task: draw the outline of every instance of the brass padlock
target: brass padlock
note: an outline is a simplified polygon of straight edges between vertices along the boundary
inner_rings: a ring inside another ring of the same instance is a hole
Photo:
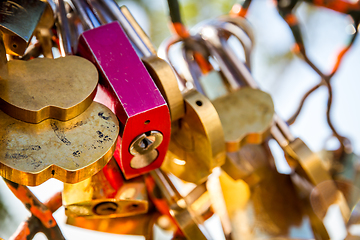
[[[147,240],[153,240],[153,231],[154,225],[160,214],[157,212],[152,211],[145,214],[141,214],[132,216],[115,218],[90,219],[83,217],[67,217],[66,223],[70,225],[86,229],[115,234],[143,236]]]
[[[0,97],[1,105],[0,109],[14,118],[31,123],[38,123],[46,119],[51,118],[63,121],[72,119],[86,110],[92,102],[96,92],[97,80],[97,71],[91,63],[85,59],[75,56],[67,56],[69,57],[54,59],[40,58],[27,61],[13,60],[2,66],[0,70],[1,79],[0,84]],[[67,69],[66,73],[63,69]]]
[[[237,91],[230,93],[225,96],[213,100],[213,104],[219,115],[224,132],[227,152],[234,152],[238,150],[246,144],[259,144],[264,141],[266,137],[270,135],[270,128],[273,123],[274,107],[271,96],[268,94],[257,89],[247,88],[242,88]]]
[[[225,144],[223,136],[223,131],[220,120],[215,108],[207,98],[195,90],[191,90],[184,94],[185,108],[186,109],[185,116],[172,124],[172,133],[168,151],[163,164],[162,169],[171,173],[183,180],[199,184],[205,181],[207,177],[215,167],[221,166],[225,160]]]
[[[13,118],[0,111],[0,143],[0,175],[9,180],[23,185],[34,186],[41,184],[50,178],[55,178],[64,182],[70,183],[74,183],[82,181],[90,177],[102,169],[110,159],[114,152],[119,129],[117,118],[109,109],[99,103],[93,102],[84,112],[77,117],[65,122],[53,119],[48,119],[36,124],[27,123]]]
[[[77,218],[75,217],[98,218],[108,218],[125,217],[147,213],[148,209],[148,202],[145,184],[142,177],[135,178],[130,180],[125,180],[115,160],[113,158],[102,170],[90,178],[75,184],[64,184],[63,197],[63,204],[65,208],[65,213],[68,217]]]

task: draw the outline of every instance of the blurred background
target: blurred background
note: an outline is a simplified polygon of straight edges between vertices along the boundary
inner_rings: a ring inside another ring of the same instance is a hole
[[[252,58],[252,74],[263,90],[272,95],[277,114],[286,120],[294,113],[304,93],[321,81],[319,77],[301,58],[291,52],[294,41],[290,30],[284,20],[280,17],[272,0],[253,0],[248,13],[247,17],[253,28],[255,35],[255,47]],[[325,73],[329,73],[332,69],[339,51],[349,42],[354,30],[349,17],[336,12],[302,3],[296,13],[301,23],[305,44],[309,58]],[[338,71],[332,80],[333,90],[333,104],[331,115],[335,127],[340,134],[350,139],[355,153],[360,155],[360,83],[359,79],[360,59],[360,42],[358,38],[352,48],[345,56]],[[321,87],[310,96],[297,120],[291,127],[293,134],[301,138],[313,151],[318,152],[324,149],[336,149],[339,145],[336,139],[330,138],[332,133],[326,122],[327,91],[325,87]],[[119,5],[126,5],[157,47],[166,38],[171,35],[169,28],[167,2],[163,0],[135,0],[131,1],[118,1]],[[234,3],[240,1],[224,0],[180,0],[181,10],[183,21],[189,28],[206,19],[214,18],[228,13]],[[13,234],[20,223],[30,215],[22,204],[13,196],[1,179],[0,182],[0,237],[7,239]],[[118,239],[120,236],[81,229],[65,225],[64,209],[60,208],[54,215],[66,239],[98,239],[102,237],[108,239]],[[40,186],[30,188],[42,202],[54,193],[62,189],[63,184],[56,180],[50,180]],[[270,144],[274,155],[278,159],[283,158],[283,152],[274,144]],[[215,233],[221,230],[220,222],[214,219],[210,230]],[[169,239],[169,237],[157,230],[155,239]],[[142,239],[141,237],[121,236],[122,239]],[[287,169],[285,164],[279,171],[286,173]],[[40,233],[35,239],[46,239]]]

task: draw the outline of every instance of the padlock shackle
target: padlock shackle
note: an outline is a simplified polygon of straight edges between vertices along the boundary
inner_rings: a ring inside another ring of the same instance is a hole
[[[169,56],[169,51],[172,45],[183,41],[180,37],[176,35],[172,35],[163,41],[160,45],[157,52],[157,55],[161,58],[165,60],[175,69],[174,65],[171,60]],[[188,82],[187,78],[185,78],[178,73],[176,70],[174,71],[178,78],[178,83],[181,91],[183,92],[188,90],[186,86],[187,81]],[[191,76],[191,73],[189,69],[183,68],[185,69],[182,70],[187,72],[183,75]],[[185,59],[182,60],[185,61]]]
[[[251,69],[251,55],[253,47],[253,42],[251,38],[248,34],[248,33],[238,26],[237,26],[231,22],[226,22],[220,21],[218,20],[211,24],[215,26],[219,29],[219,31],[227,32],[225,33],[230,34],[238,39],[242,46],[244,50],[245,56],[245,62],[249,69]]]
[[[93,12],[90,7],[85,0],[71,0],[72,3],[75,11],[76,11],[84,27],[85,32],[87,30],[93,29],[100,26],[101,25],[99,20]]]
[[[64,0],[55,0],[56,7],[57,9],[56,13],[57,17],[57,22],[56,22],[58,33],[59,41],[59,45],[61,54],[63,57],[67,55],[73,55],[72,45],[71,36],[70,26],[69,22],[67,18],[67,13],[65,7]]]
[[[3,34],[0,30],[0,70],[6,66],[7,62],[6,50],[3,38]]]

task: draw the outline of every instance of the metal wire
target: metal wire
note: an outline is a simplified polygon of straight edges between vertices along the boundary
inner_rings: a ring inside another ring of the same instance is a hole
[[[327,122],[334,136],[337,138],[341,145],[341,150],[349,150],[351,146],[348,140],[344,137],[340,135],[334,126],[332,122],[331,115],[331,110],[333,97],[333,93],[331,83],[331,79],[336,73],[345,55],[351,47],[355,41],[358,34],[357,27],[359,23],[358,17],[350,12],[343,9],[334,8],[335,4],[330,6],[326,2],[318,1],[316,5],[330,8],[334,10],[337,9],[341,12],[345,12],[353,17],[355,24],[355,32],[350,42],[338,55],[337,60],[330,74],[325,74],[308,58],[304,44],[300,28],[299,22],[297,18],[293,13],[296,3],[286,7],[281,7],[282,4],[278,4],[278,9],[280,14],[284,19],[289,26],[295,39],[296,45],[295,49],[300,53],[306,63],[321,77],[321,82],[314,86],[307,92],[303,96],[297,109],[288,121],[288,124],[293,124],[296,120],[300,113],[307,98],[314,92],[322,86],[326,86],[328,90],[328,96],[326,116]],[[334,2],[343,3],[341,0],[336,0],[332,2]],[[308,0],[308,2],[315,3],[312,1]],[[278,3],[280,3],[281,0],[278,0]],[[354,7],[353,5],[350,6]]]

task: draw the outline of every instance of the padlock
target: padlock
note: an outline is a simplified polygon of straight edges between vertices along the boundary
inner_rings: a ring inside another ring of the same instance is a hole
[[[173,71],[165,61],[158,58],[149,38],[144,33],[125,6],[119,9],[111,8],[105,8],[106,4],[103,4],[102,10],[96,5],[92,6],[96,9],[100,19],[106,19],[106,16],[110,16],[112,20],[117,20],[125,25],[128,20],[127,32],[138,49],[143,56],[143,61],[153,79],[166,100],[170,111],[173,130],[168,152],[161,168],[174,174],[181,179],[192,182],[200,183],[206,180],[212,169],[223,164],[225,156],[222,130],[219,123],[219,119],[215,110],[209,101],[200,94],[194,90],[182,96],[177,83],[176,77]],[[111,11],[118,11],[115,13],[111,14]],[[184,114],[184,108],[188,109]],[[89,1],[94,3],[98,1]]]
[[[0,6],[1,11],[0,14],[0,29],[3,33],[3,39],[6,49],[6,53],[14,55],[23,55],[41,18],[47,7],[47,5],[44,1],[36,0],[26,1],[28,0],[16,0],[14,1],[1,1]]]
[[[145,179],[149,194],[149,195],[157,209],[162,213],[170,217],[179,228],[180,232],[174,234],[180,234],[180,236],[184,236],[188,239],[213,239],[204,225],[204,218],[203,213],[207,213],[207,209],[211,206],[207,204],[209,197],[204,189],[204,185],[199,185],[199,188],[194,190],[185,197],[182,197],[177,190],[168,176],[161,169],[156,169],[149,174]],[[205,209],[203,208],[205,203]]]
[[[271,96],[268,94],[259,90],[246,87],[247,88],[242,88],[235,92],[230,93],[225,96],[213,100],[213,104],[219,115],[224,132],[226,144],[226,150],[229,152],[234,152],[240,149],[244,144],[259,144],[264,141],[270,132],[270,128],[273,123],[274,107]]]
[[[67,217],[66,223],[70,225],[86,229],[104,232],[109,233],[125,235],[132,235],[143,236],[147,240],[153,240],[153,228],[156,221],[159,217],[160,213],[153,211],[147,212],[149,213],[125,217],[114,218],[92,219],[87,218],[83,217]]]
[[[277,173],[274,165],[272,156],[266,142],[261,145],[254,145],[250,144],[243,147],[236,153],[229,153],[227,161],[223,167],[232,175],[229,175],[223,171],[217,171],[210,176],[207,183],[207,187],[211,197],[214,211],[220,217],[224,231],[226,236],[231,236],[231,239],[255,239],[261,236],[266,238],[285,237],[293,237],[290,230],[294,227],[304,229],[305,233],[296,237],[309,237],[306,233],[310,231],[308,226],[306,226],[306,217],[304,214],[300,198],[298,198],[290,176]]]
[[[172,124],[172,131],[171,140],[169,145],[169,149],[162,167],[166,171],[170,172],[181,179],[190,182],[199,184],[205,181],[207,177],[215,167],[221,166],[225,160],[225,144],[220,120],[215,108],[207,98],[195,90],[191,90],[184,94],[185,108],[186,109],[185,116]]]
[[[133,17],[125,5],[120,8],[118,7],[117,3],[112,0],[101,1],[91,0],[92,1],[87,1],[102,24],[108,23],[112,21],[118,21],[121,25],[129,38],[138,55],[142,57],[143,62],[148,71],[168,105],[172,122],[181,118],[185,114],[183,98],[177,84],[177,80],[172,69],[167,62],[157,57],[155,48],[152,44],[151,41]]]
[[[121,123],[121,131],[118,151],[115,153],[115,157],[126,179],[133,178],[151,170],[160,167],[165,156],[170,138],[170,118],[168,109],[166,103],[132,46],[120,25],[117,21],[88,30],[82,33],[79,40],[78,54],[92,61],[98,68],[101,74],[100,84],[98,93],[97,100],[107,105],[115,112]],[[99,36],[104,36],[107,41],[99,41]]]
[[[72,119],[86,110],[92,102],[96,93],[97,79],[97,71],[91,63],[85,59],[74,56],[69,56],[65,58],[52,59],[40,58],[27,61],[13,60],[3,65],[0,71],[1,78],[0,85],[0,99],[1,105],[0,109],[12,117],[27,122],[34,123],[38,123],[46,119],[51,118],[64,121]],[[67,73],[62,70],[67,68]]]
[[[90,178],[75,184],[64,184],[63,197],[63,204],[65,208],[65,213],[68,217],[77,218],[75,217],[98,218],[107,218],[126,217],[140,214],[144,214],[148,212],[148,203],[146,189],[144,181],[142,177],[134,178],[130,180],[125,180],[115,160],[113,158],[102,170]]]
[[[13,118],[0,111],[0,143],[0,175],[9,180],[23,185],[34,186],[41,184],[50,178],[55,178],[61,181],[69,183],[74,183],[82,181],[92,176],[102,169],[110,159],[114,152],[117,138],[119,131],[118,121],[115,115],[107,108],[99,103],[93,102],[83,113],[76,117],[65,122],[53,119],[48,119],[36,124],[27,123]]]

